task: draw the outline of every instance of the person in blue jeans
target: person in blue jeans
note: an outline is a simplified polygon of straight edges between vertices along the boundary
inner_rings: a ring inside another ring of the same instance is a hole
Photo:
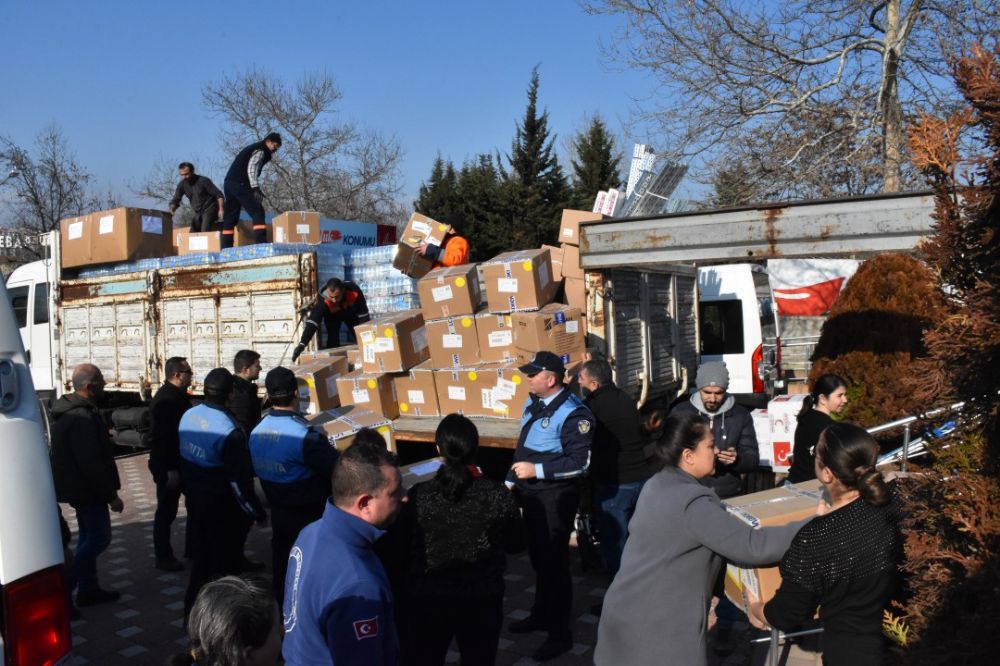
[[[599,510],[598,523],[601,550],[611,578],[617,573],[628,532],[628,523],[634,511],[642,487],[657,469],[646,453],[646,441],[641,429],[636,400],[613,384],[612,370],[608,361],[593,358],[583,364],[578,374],[578,381],[586,404],[594,414],[596,425],[591,451],[590,477],[593,483],[594,502]]]
[[[125,507],[118,493],[121,487],[108,428],[99,411],[97,405],[104,393],[105,382],[100,369],[91,364],[81,364],[74,369],[72,379],[74,393],[65,395],[58,399],[52,407],[51,462],[54,484],[58,501],[70,504],[75,509],[78,525],[78,540],[69,586],[77,589],[76,605],[80,607],[115,601],[120,598],[120,592],[102,589],[99,585],[97,573],[97,559],[111,543],[111,527],[109,510],[121,513]]]

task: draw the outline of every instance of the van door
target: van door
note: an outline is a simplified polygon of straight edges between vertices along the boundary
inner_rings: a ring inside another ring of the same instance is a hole
[[[35,282],[32,289],[30,335],[31,345],[31,360],[30,366],[33,382],[37,391],[51,390],[53,383],[51,370],[55,364],[53,358],[52,341],[49,328],[51,316],[49,294],[49,284],[45,282]]]
[[[8,285],[7,292],[10,304],[13,311],[16,323],[21,336],[23,347],[29,354],[28,358],[30,363],[31,335],[31,328],[28,323],[29,316],[30,292],[30,284],[24,284],[15,286]]]

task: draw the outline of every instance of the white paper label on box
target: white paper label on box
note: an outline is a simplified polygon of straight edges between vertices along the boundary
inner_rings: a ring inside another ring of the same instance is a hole
[[[421,390],[407,390],[408,398],[408,402],[412,404],[425,404],[424,396],[424,392]]]
[[[370,401],[369,393],[367,389],[354,389],[352,392],[352,399],[355,404],[366,403]]]
[[[512,381],[501,378],[499,378],[496,386],[494,389],[494,395],[497,400],[508,400],[514,397],[517,385]]]
[[[482,405],[484,409],[492,410],[494,404],[493,389],[482,389],[481,391]]]
[[[450,285],[446,285],[432,289],[432,297],[435,303],[444,300],[449,300],[453,298],[453,293]]]
[[[368,363],[374,363],[376,359],[375,354],[376,353],[374,345],[368,344],[363,346],[363,362]]]
[[[498,281],[498,291],[502,293],[516,293],[518,290],[518,278],[500,278]]]
[[[453,334],[446,334],[442,336],[442,346],[447,349],[460,349],[463,345],[463,338],[461,335]]]
[[[382,337],[377,337],[374,342],[374,346],[376,353],[395,351],[395,347],[394,338]]]
[[[100,218],[99,225],[99,234],[102,235],[109,234],[114,232],[114,215],[110,216],[105,216]]]
[[[163,220],[159,217],[154,216],[142,215],[141,218],[143,233],[148,233],[162,235],[163,231]]]
[[[209,244],[209,238],[206,236],[188,236],[188,250],[208,250]]]
[[[328,397],[338,396],[338,390],[336,381],[337,379],[337,375],[331,375],[326,378],[326,393]]]
[[[543,290],[547,286],[550,281],[549,270],[549,266],[545,263],[541,263],[539,267],[539,278],[540,286]]]
[[[374,341],[374,335],[372,330],[366,330],[361,333],[361,339],[363,343],[369,344]]]
[[[563,236],[567,238],[572,238],[573,234],[573,230],[570,228],[564,228],[563,231]]]
[[[68,224],[67,231],[68,240],[75,240],[81,238],[83,234],[83,221],[76,221]]]
[[[279,226],[274,228],[274,241],[278,243],[285,243],[285,230],[283,227]]]
[[[568,320],[565,324],[565,329],[567,333],[572,334],[576,334],[579,329],[579,322],[575,320]]]
[[[425,235],[429,234],[431,232],[431,228],[429,224],[417,220],[413,220],[411,225],[414,232],[416,232]]]
[[[448,395],[449,399],[453,400],[462,401],[466,400],[466,392],[464,387],[458,386],[448,386]]]
[[[431,245],[440,246],[442,241],[435,237],[427,237],[426,240],[427,244]]]
[[[427,347],[427,336],[425,327],[421,327],[411,333],[411,342],[415,351],[419,352]]]
[[[309,235],[311,228],[309,224],[296,224],[296,234],[301,235]]]
[[[489,347],[506,347],[512,345],[512,331],[508,329],[500,331],[493,332],[488,335],[488,341]]]

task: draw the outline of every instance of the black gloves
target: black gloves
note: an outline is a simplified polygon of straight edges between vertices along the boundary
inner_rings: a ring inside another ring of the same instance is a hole
[[[296,346],[292,354],[292,362],[295,363],[302,352],[305,348],[304,344],[300,342]]]
[[[265,197],[262,191],[259,187],[253,187],[252,190],[253,195],[256,200],[258,204],[262,205]]]

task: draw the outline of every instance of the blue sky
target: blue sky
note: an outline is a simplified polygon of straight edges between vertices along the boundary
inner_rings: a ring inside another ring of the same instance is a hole
[[[438,151],[458,163],[483,151],[507,150],[525,106],[531,68],[540,65],[540,103],[547,109],[561,149],[589,114],[600,113],[613,130],[626,136],[625,152],[630,155],[632,140],[649,140],[640,131],[626,127],[633,98],[650,94],[652,84],[641,75],[607,62],[600,52],[621,19],[587,15],[574,0],[509,0],[501,2],[340,2],[199,2],[5,0],[0,6],[4,44],[0,72],[0,133],[27,147],[50,121],[60,126],[80,162],[96,177],[99,188],[117,191],[126,203],[135,202],[126,185],[147,175],[158,158],[190,158],[213,167],[199,169],[219,181],[230,157],[219,152],[219,122],[203,110],[201,86],[255,65],[290,82],[307,72],[327,71],[342,91],[341,117],[397,137],[405,150],[402,172],[404,201],[410,204]]]

